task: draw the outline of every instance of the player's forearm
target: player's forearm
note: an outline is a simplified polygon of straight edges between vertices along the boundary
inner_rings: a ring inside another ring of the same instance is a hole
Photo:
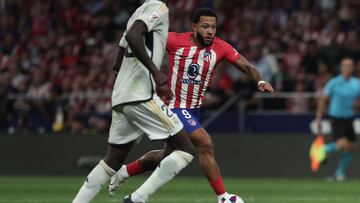
[[[236,62],[235,66],[240,70],[245,73],[245,74],[251,78],[256,82],[258,82],[262,80],[262,78],[259,72],[255,69],[253,65],[252,65],[243,57],[242,57]]]
[[[125,48],[121,47],[119,47],[117,54],[112,67],[114,72],[117,73],[119,72],[123,59],[125,52]]]
[[[321,96],[318,100],[317,105],[316,116],[316,120],[320,121],[321,120],[322,120],[325,110],[326,102],[326,98],[325,96]]]
[[[256,82],[260,82],[259,81],[263,80],[259,73],[254,67],[255,66],[253,66],[249,64],[249,66],[248,64],[245,68],[245,73],[250,77]]]

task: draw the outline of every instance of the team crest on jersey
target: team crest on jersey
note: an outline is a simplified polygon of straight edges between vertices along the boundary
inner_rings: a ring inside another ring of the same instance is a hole
[[[187,119],[188,123],[192,126],[196,126],[196,121],[193,119],[188,119],[188,121]]]
[[[187,74],[190,79],[194,79],[199,75],[199,71],[200,67],[197,63],[191,63],[188,68]]]
[[[210,50],[206,50],[203,55],[203,59],[205,62],[209,62],[211,59],[211,51]]]

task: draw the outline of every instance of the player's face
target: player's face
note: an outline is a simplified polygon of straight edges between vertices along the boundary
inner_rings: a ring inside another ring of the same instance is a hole
[[[352,74],[354,66],[354,61],[352,59],[346,58],[348,59],[343,59],[341,62],[341,74],[346,78],[350,77]]]
[[[193,27],[194,35],[199,43],[204,46],[210,46],[213,42],[213,41],[216,31],[217,26],[216,19],[215,17],[207,16],[201,16],[199,22],[195,24],[193,24]]]

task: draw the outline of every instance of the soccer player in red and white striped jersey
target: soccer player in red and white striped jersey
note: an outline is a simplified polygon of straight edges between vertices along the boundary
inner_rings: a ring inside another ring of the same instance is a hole
[[[169,74],[169,84],[171,88],[175,93],[175,96],[170,100],[169,105],[170,108],[188,108],[192,109],[200,107],[206,91],[211,79],[217,64],[222,60],[226,60],[234,64],[241,58],[241,55],[229,44],[217,37],[210,36],[213,32],[212,31],[209,37],[209,45],[205,42],[205,38],[201,37],[198,39],[193,39],[194,35],[192,32],[180,33],[169,32],[167,44],[167,51],[169,55],[169,61],[170,65]]]
[[[258,71],[228,43],[215,36],[217,25],[217,16],[213,11],[207,8],[197,9],[194,15],[192,24],[193,32],[177,33],[169,32],[167,44],[166,48],[169,56],[170,67],[168,77],[168,84],[175,95],[171,98],[163,98],[168,106],[176,113],[184,125],[185,129],[188,133],[199,154],[199,164],[218,198],[218,202],[228,195],[223,182],[218,164],[215,159],[213,145],[211,137],[201,125],[199,121],[200,115],[199,109],[203,101],[205,93],[210,83],[216,67],[221,60],[226,60],[233,64],[235,67],[246,74],[258,83],[258,89],[263,92],[274,92],[272,87],[268,82],[263,81]],[[156,150],[149,152],[139,159],[127,165],[124,165],[111,180],[109,189],[111,194],[124,179],[142,173],[146,171],[155,169],[164,156],[174,149],[170,146],[166,145],[163,150]]]

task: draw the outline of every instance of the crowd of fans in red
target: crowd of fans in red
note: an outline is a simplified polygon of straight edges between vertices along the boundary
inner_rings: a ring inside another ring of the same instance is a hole
[[[127,20],[135,9],[142,3],[138,0],[5,0],[0,2],[0,132],[35,132],[39,133],[52,132],[90,133],[106,132],[109,125],[111,104],[110,97],[114,80],[112,66],[118,42],[125,28]],[[259,70],[265,80],[270,81],[277,91],[314,92],[319,91],[326,81],[337,72],[340,59],[345,56],[353,58],[356,62],[355,75],[360,77],[360,2],[355,0],[236,0],[230,1],[212,0],[170,0],[170,30],[178,32],[191,31],[191,15],[195,8],[210,7],[218,13],[218,36],[230,43]],[[249,108],[257,103],[250,97],[256,86],[243,75],[226,63],[222,63],[217,69],[217,73],[204,105],[215,108],[229,97],[241,91],[250,93],[243,95],[248,102]],[[310,101],[298,98],[286,100],[280,108],[293,112],[306,112],[313,107]]]

